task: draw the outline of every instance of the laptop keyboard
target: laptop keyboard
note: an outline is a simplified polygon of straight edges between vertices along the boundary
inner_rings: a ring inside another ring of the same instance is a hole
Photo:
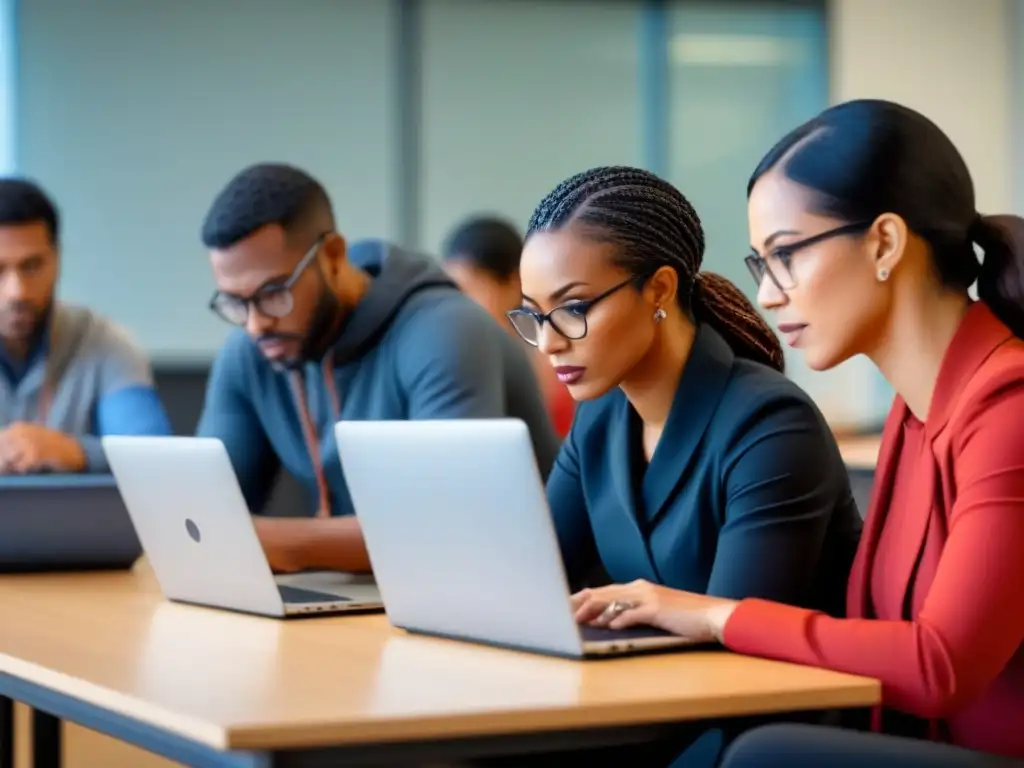
[[[278,585],[279,591],[284,602],[292,604],[301,604],[331,602],[347,602],[351,599],[335,594],[297,587],[286,585]]]
[[[649,626],[638,626],[620,630],[616,630],[588,625],[582,625],[580,629],[584,642],[602,642],[670,636],[669,632]]]

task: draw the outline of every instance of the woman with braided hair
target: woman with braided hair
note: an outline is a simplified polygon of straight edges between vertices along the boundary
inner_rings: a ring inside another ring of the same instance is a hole
[[[565,180],[540,203],[530,221],[521,262],[522,307],[508,313],[519,335],[546,357],[580,405],[548,483],[548,496],[569,578],[576,586],[600,565],[612,581],[655,585],[732,599],[757,596],[838,613],[861,525],[841,457],[827,424],[807,395],[782,374],[783,357],[779,342],[738,288],[722,277],[700,271],[705,239],[696,211],[676,188],[653,174],[630,167],[600,167]],[[621,600],[606,610],[629,610]]]
[[[564,181],[541,202],[530,220],[520,266],[522,306],[507,315],[522,338],[545,356],[578,403],[576,416],[548,481],[548,496],[569,580],[577,587],[596,571],[631,590],[682,590],[732,600],[757,596],[841,615],[844,587],[861,527],[842,459],[829,428],[809,397],[784,375],[781,344],[738,289],[722,277],[701,271],[705,239],[697,212],[676,188],[649,172],[629,167],[600,167]],[[634,766],[664,766],[695,733],[681,731],[676,740],[625,749],[620,756]],[[606,619],[632,611],[624,598],[602,606]],[[720,734],[697,742],[714,748]]]

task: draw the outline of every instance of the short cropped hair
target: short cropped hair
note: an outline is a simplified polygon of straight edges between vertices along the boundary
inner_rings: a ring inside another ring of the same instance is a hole
[[[327,230],[334,229],[334,219],[329,198],[323,186],[306,172],[289,165],[277,163],[264,163],[248,167],[233,177],[214,199],[202,225],[201,238],[206,248],[227,248],[250,236],[262,227],[275,224],[281,226],[289,236],[317,223]]]
[[[523,246],[522,236],[511,223],[497,217],[479,216],[464,221],[448,234],[442,247],[442,258],[446,261],[452,260],[465,261],[503,282],[515,276],[518,272]]]
[[[42,223],[47,231],[51,242],[56,246],[59,241],[60,217],[55,205],[39,185],[26,179],[18,178],[1,178],[0,183],[0,226],[20,225],[35,223]]]

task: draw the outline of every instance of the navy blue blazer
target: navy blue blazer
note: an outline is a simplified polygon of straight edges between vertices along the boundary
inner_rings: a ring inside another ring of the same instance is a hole
[[[847,471],[831,431],[810,397],[780,372],[736,356],[716,330],[701,325],[656,450],[648,466],[642,450],[642,422],[620,389],[580,406],[548,481],[547,492],[569,578],[574,587],[598,566],[616,583],[642,579],[678,589],[735,599],[759,597],[843,615],[848,574],[860,534],[861,520],[851,493]]]

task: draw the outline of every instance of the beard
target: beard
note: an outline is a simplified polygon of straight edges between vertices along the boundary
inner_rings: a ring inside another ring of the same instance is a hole
[[[282,333],[269,333],[262,336],[257,340],[257,344],[276,341],[297,342],[298,351],[293,355],[276,359],[270,359],[271,365],[280,370],[293,370],[300,369],[308,362],[320,360],[333,343],[342,324],[349,312],[328,287],[321,282],[321,288],[308,330],[304,334]]]
[[[46,323],[53,300],[41,305],[26,301],[12,301],[0,307],[0,336],[12,343],[17,344],[30,343],[39,337]]]
[[[335,294],[324,286],[317,303],[310,326],[302,342],[300,354],[304,361],[320,360],[336,339],[337,334],[349,312],[338,299]]]

